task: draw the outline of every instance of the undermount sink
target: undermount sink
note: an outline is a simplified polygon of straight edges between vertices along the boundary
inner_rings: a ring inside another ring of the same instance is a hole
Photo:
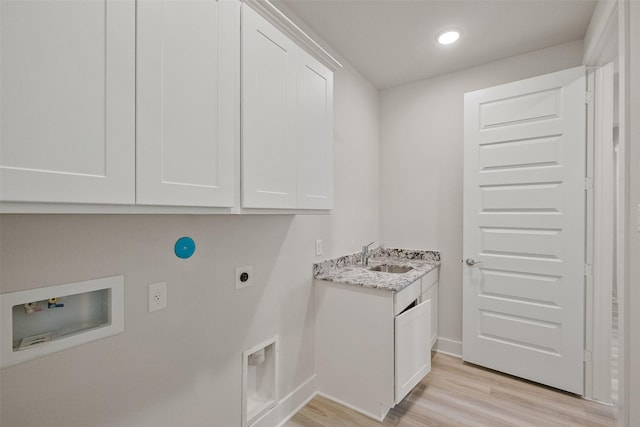
[[[414,269],[412,268],[414,267],[406,266],[391,265],[385,264],[380,265],[375,267],[371,267],[370,270],[388,273],[394,273],[399,274],[408,272]]]

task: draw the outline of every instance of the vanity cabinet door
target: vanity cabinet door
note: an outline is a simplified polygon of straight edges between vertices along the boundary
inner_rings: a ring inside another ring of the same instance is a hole
[[[135,2],[131,0],[70,0],[66,1],[0,1],[0,38],[2,45],[0,52],[0,200],[11,202],[39,202],[134,204],[135,162]]]
[[[430,337],[431,301],[429,300],[403,312],[395,317],[395,403],[399,403],[431,370],[431,342]]]
[[[240,62],[240,5],[238,1],[194,0],[138,0],[137,21],[137,204],[156,205],[230,207],[234,204],[235,173],[237,168],[234,150],[239,142],[239,81],[238,77]]]

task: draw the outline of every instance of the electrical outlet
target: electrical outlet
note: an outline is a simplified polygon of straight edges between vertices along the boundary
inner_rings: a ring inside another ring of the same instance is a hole
[[[241,267],[237,267],[235,271],[235,288],[238,289],[244,288],[253,285],[253,273],[252,266],[243,266]]]
[[[161,282],[148,285],[148,311],[151,312],[167,308],[167,286],[166,282]]]
[[[315,243],[315,255],[318,256],[322,255],[322,240],[318,239]]]

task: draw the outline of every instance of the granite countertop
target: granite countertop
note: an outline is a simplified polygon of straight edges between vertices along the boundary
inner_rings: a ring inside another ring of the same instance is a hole
[[[327,281],[338,283],[397,292],[403,289],[440,265],[440,252],[400,249],[389,249],[383,248],[370,257],[368,266],[363,266],[361,262],[361,253],[356,253],[314,264],[314,278]],[[411,271],[404,273],[391,273],[372,271],[371,268],[384,264],[414,267]]]

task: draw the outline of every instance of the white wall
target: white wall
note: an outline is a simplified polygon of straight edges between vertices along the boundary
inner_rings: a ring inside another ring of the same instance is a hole
[[[440,335],[439,348],[449,352],[459,353],[461,349],[462,327],[462,275],[460,262],[462,257],[463,115],[463,93],[580,65],[583,52],[582,41],[577,41],[546,49],[382,91],[380,115],[380,197],[381,205],[380,216],[381,238],[389,246],[441,250],[442,262],[440,280],[439,319]]]
[[[323,239],[326,258],[357,251],[364,240],[378,240],[378,91],[348,65],[335,74],[335,210],[331,216],[283,215],[244,216],[126,215],[0,215],[0,291],[4,293],[119,274],[125,275],[125,330],[122,334],[7,368],[0,372],[0,426],[124,426],[240,426],[241,411],[241,355],[244,350],[276,334],[280,335],[280,398],[286,396],[315,375],[314,316],[312,294],[312,262],[324,257],[315,258],[315,239]],[[160,281],[168,282],[168,309],[147,314],[147,284]],[[182,260],[172,255],[175,240],[184,235],[193,237],[198,247],[192,259]],[[234,268],[243,265],[254,266],[254,287],[236,291],[234,287]],[[283,416],[295,408],[307,395],[288,401],[288,406],[277,413]]]
[[[617,21],[617,5],[615,1],[607,0],[598,0],[590,20],[584,39],[584,48],[583,63],[592,66],[596,65],[601,66],[616,60],[618,53],[617,32],[618,28]]]
[[[350,65],[342,60],[343,65],[347,68],[334,83],[336,102],[334,109],[335,121],[340,124],[335,126],[334,153],[336,176],[335,189],[335,208],[330,219],[330,230],[331,254],[339,256],[359,251],[362,245],[379,239],[379,151],[378,147],[379,105],[379,92],[359,74],[352,70]]]

